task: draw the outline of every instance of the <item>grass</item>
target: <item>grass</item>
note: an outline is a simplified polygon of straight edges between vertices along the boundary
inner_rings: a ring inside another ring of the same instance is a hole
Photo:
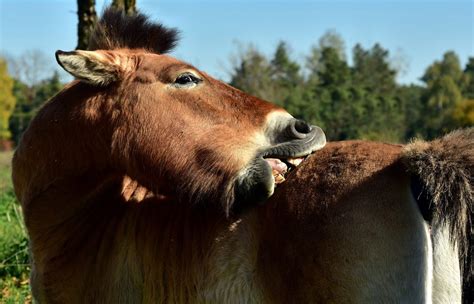
[[[0,152],[0,303],[31,303],[31,298],[28,278],[30,269],[28,261],[28,240],[22,217],[21,208],[16,200],[13,190],[11,179],[11,152]]]

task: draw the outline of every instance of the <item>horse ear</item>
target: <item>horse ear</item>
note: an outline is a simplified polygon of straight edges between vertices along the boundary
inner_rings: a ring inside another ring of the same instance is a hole
[[[62,68],[75,77],[82,81],[95,85],[104,86],[119,80],[121,71],[121,67],[117,64],[119,61],[113,59],[111,55],[104,52],[96,51],[84,51],[80,50],[76,51],[66,52],[58,50],[55,54],[57,61]]]

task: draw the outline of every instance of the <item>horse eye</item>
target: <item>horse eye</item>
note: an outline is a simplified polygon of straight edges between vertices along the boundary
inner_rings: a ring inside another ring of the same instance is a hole
[[[175,81],[175,84],[182,85],[196,84],[202,81],[198,78],[192,74],[188,73],[186,73],[177,77]]]

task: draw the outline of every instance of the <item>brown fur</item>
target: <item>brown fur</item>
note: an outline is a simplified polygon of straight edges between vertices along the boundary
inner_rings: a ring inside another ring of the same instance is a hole
[[[223,210],[228,210],[234,199],[233,182],[261,151],[282,143],[269,140],[281,137],[291,119],[282,109],[232,88],[185,63],[160,53],[170,49],[170,43],[149,42],[143,34],[135,41],[121,36],[152,27],[154,40],[164,36],[174,41],[171,33],[150,25],[140,14],[135,20],[108,10],[94,38],[96,47],[106,50],[58,53],[58,60],[79,79],[68,86],[41,109],[24,135],[13,159],[13,180],[17,196],[21,202],[30,239],[33,269],[31,280],[34,296],[40,303],[219,303],[248,299],[273,303],[334,302],[378,302],[404,295],[378,292],[395,285],[402,290],[412,290],[411,279],[405,281],[405,273],[414,270],[415,283],[423,278],[417,258],[424,254],[417,241],[422,238],[422,229],[413,226],[421,216],[411,203],[410,177],[405,168],[418,168],[422,153],[416,149],[401,156],[401,146],[361,142],[334,143],[311,157],[298,169],[264,206],[251,208],[246,214],[227,219]],[[454,203],[440,196],[435,200],[437,217],[452,217],[454,238],[461,243],[464,221],[466,187],[456,188],[463,179],[455,178],[449,186],[460,200],[453,211],[444,209]],[[427,147],[436,151],[435,170],[443,161],[454,159],[456,177],[465,168],[453,153],[440,151],[455,144],[449,137]],[[193,72],[203,82],[192,89],[178,89],[172,83],[182,72]],[[431,190],[444,174],[430,175],[413,171]],[[468,155],[471,148],[463,147]],[[269,117],[277,118],[269,124]]]
[[[250,211],[245,215],[230,220],[206,205],[194,206],[179,203],[169,198],[143,195],[141,186],[127,178],[98,176],[94,179],[79,176],[76,180],[57,184],[51,189],[36,197],[35,204],[24,210],[30,232],[35,272],[32,283],[37,290],[35,294],[42,302],[91,303],[115,302],[134,303],[202,303],[209,302],[205,295],[212,282],[229,282],[229,286],[247,280],[263,293],[261,300],[270,303],[323,303],[360,302],[360,298],[389,302],[389,298],[370,298],[368,281],[376,285],[378,290],[384,290],[388,284],[396,284],[405,292],[413,286],[390,280],[403,276],[404,263],[408,263],[413,252],[410,246],[402,246],[414,232],[409,220],[410,214],[404,214],[398,203],[410,192],[410,177],[401,161],[402,147],[398,146],[356,141],[352,142],[331,143],[324,149],[315,153],[288,178],[266,205]],[[364,269],[371,265],[375,266],[376,272],[391,274],[386,279],[373,283],[370,277],[361,276],[358,269]],[[250,273],[239,274],[238,268],[232,268],[235,274],[222,270],[233,261],[248,268]],[[248,232],[255,235],[248,257],[240,257],[239,248],[249,246]],[[225,292],[237,302],[244,289],[230,289]],[[395,250],[398,245],[404,254],[403,263],[395,259],[400,256]],[[225,302],[227,298],[213,298],[215,302]]]
[[[464,303],[471,303],[474,299],[474,262],[474,232],[473,228],[474,196],[474,128],[464,130],[457,130],[433,142],[415,141],[405,147],[403,160],[410,172],[416,176],[422,184],[423,189],[418,198],[423,203],[428,205],[424,208],[429,209],[432,225],[445,224],[449,227],[451,240],[459,246],[459,256],[463,277]]]
[[[169,280],[180,280],[184,271],[206,257],[199,255],[188,260],[186,255],[191,251],[207,254],[212,235],[208,230],[213,229],[235,203],[236,181],[244,175],[260,153],[277,145],[292,144],[293,149],[299,146],[288,132],[295,120],[284,110],[270,103],[248,95],[217,80],[189,65],[166,55],[156,54],[168,50],[175,33],[164,29],[160,25],[149,23],[143,15],[127,16],[108,9],[97,28],[93,41],[102,50],[90,51],[57,52],[57,60],[64,68],[78,79],[67,86],[42,107],[24,134],[13,159],[13,181],[16,194],[22,205],[26,224],[30,238],[33,263],[32,284],[35,297],[44,302],[128,302],[144,295],[149,302],[166,301],[167,297],[186,302],[181,296],[190,297],[195,286],[182,284],[172,289],[165,287]],[[184,73],[191,73],[201,81],[194,86],[179,86],[175,80]],[[174,256],[180,264],[149,270],[143,265],[153,265],[155,258],[172,261]],[[184,244],[180,242],[189,229],[195,229],[192,240]],[[270,166],[260,157],[264,167],[267,180],[272,178]],[[92,283],[107,289],[105,293],[88,286]],[[310,145],[300,152],[310,153],[314,147]],[[115,279],[120,273],[126,277],[125,281]],[[156,239],[148,240],[156,229]],[[179,247],[174,248],[172,242],[177,242]],[[156,256],[157,248],[163,256]],[[130,288],[130,294],[122,293]]]
[[[261,251],[259,261],[259,272],[265,285],[269,303],[357,303],[356,290],[348,289],[349,282],[355,279],[348,271],[352,264],[371,264],[379,252],[372,248],[373,252],[364,244],[381,242],[377,234],[390,233],[384,238],[397,238],[396,229],[386,224],[385,229],[373,228],[395,215],[389,205],[397,197],[392,195],[408,181],[398,161],[402,146],[356,141],[346,142],[328,143],[326,147],[312,155],[287,181],[272,198],[260,216],[262,223]],[[358,288],[363,289],[363,277]],[[361,221],[366,223],[365,227],[361,226]],[[390,194],[385,193],[386,189],[390,189]],[[357,215],[363,213],[362,220]]]
[[[31,197],[24,197],[25,190],[32,196],[45,189],[57,179],[80,174],[84,171],[98,171],[107,170],[114,175],[127,174],[156,193],[163,193],[167,195],[193,197],[197,203],[207,196],[227,207],[232,203],[232,189],[225,186],[242,166],[254,155],[261,144],[253,140],[254,134],[265,127],[265,119],[271,111],[283,111],[278,108],[221,83],[201,72],[206,85],[199,89],[182,91],[165,89],[164,84],[181,71],[194,68],[165,55],[133,54],[138,62],[136,69],[129,78],[139,78],[139,81],[125,81],[100,89],[81,82],[74,82],[44,106],[24,136],[15,157],[14,180],[18,197],[27,204]],[[126,55],[125,51],[114,51],[119,54]],[[176,111],[180,116],[169,115]],[[34,185],[33,189],[23,183]]]

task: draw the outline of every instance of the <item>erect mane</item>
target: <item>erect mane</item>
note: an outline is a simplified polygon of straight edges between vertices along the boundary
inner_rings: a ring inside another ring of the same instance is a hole
[[[126,14],[121,10],[110,7],[105,10],[95,26],[89,42],[88,50],[110,50],[123,48],[134,49],[144,49],[153,53],[162,54],[171,51],[175,46],[178,40],[178,31],[173,28],[168,28],[159,23],[150,21],[148,16],[138,12],[130,15]]]

